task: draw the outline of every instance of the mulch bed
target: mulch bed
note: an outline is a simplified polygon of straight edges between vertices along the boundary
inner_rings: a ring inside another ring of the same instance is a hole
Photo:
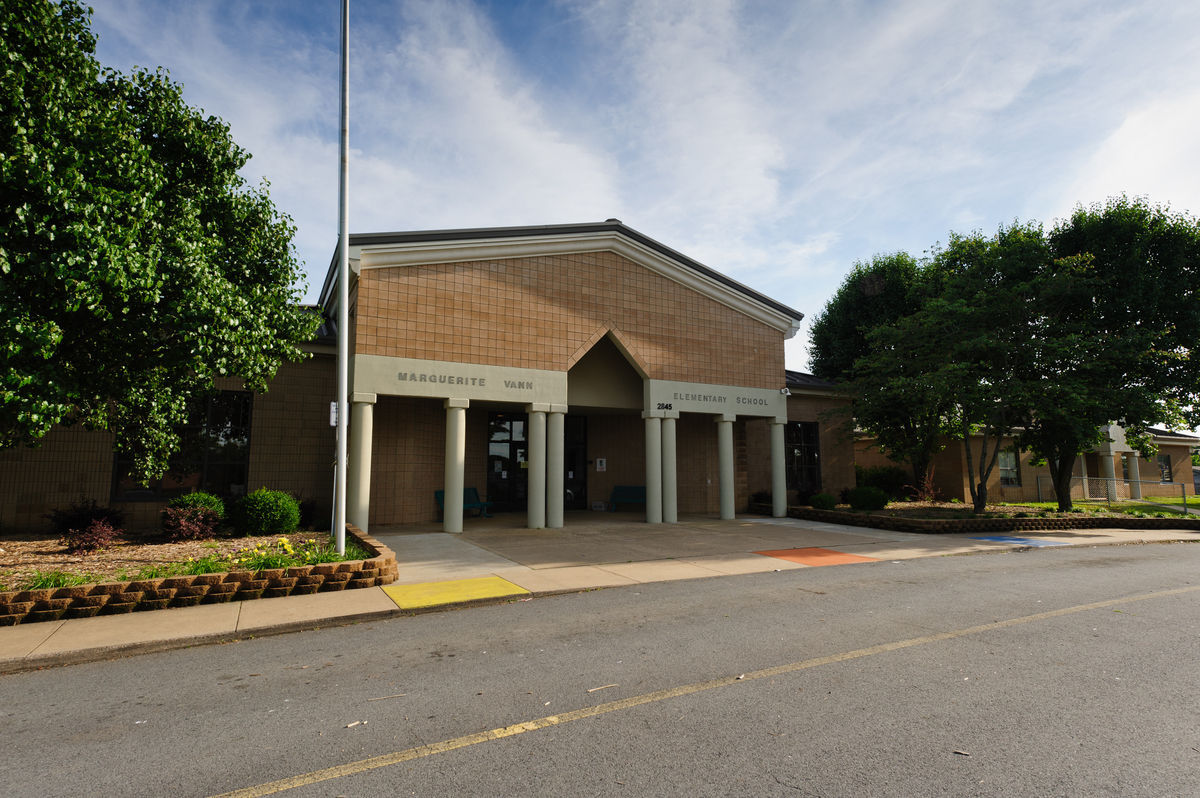
[[[129,536],[110,549],[89,554],[71,554],[53,535],[15,534],[0,536],[0,586],[15,586],[35,572],[61,571],[74,574],[94,576],[96,582],[115,580],[123,570],[129,579],[146,566],[168,564],[215,555],[219,557],[261,544],[273,545],[282,537],[287,537],[295,547],[308,540],[327,540],[328,532],[309,532],[251,537],[222,537],[209,541],[170,543],[156,537]]]

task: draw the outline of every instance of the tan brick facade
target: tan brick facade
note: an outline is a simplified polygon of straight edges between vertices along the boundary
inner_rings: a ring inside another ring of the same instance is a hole
[[[333,357],[319,356],[302,363],[284,363],[266,393],[253,396],[251,414],[251,449],[248,478],[251,490],[261,487],[287,491],[300,498],[315,501],[318,520],[327,519],[331,509],[334,438],[328,422],[330,400],[337,394]],[[36,531],[49,529],[43,515],[51,510],[64,509],[81,498],[109,505],[112,491],[114,456],[112,434],[101,431],[87,431],[81,426],[53,428],[39,449],[12,449],[0,452],[0,524],[6,529]],[[127,513],[126,527],[133,530],[156,528],[166,501],[124,501],[111,504]],[[240,380],[219,380],[218,387],[225,390],[241,390]]]
[[[994,468],[988,479],[988,501],[992,503],[1010,503],[1034,501],[1054,501],[1049,466],[1032,464],[1033,454],[1019,451],[1017,460],[1020,484],[1015,486],[1001,486],[999,468]],[[1138,457],[1140,482],[1149,483],[1143,490],[1145,496],[1180,496],[1183,489],[1190,496],[1195,495],[1189,450],[1186,445],[1160,445],[1159,454],[1171,457],[1172,478],[1170,483],[1161,482],[1157,458]],[[946,447],[932,458],[933,482],[944,499],[970,503],[970,482],[967,469],[965,448],[960,441],[947,441]],[[865,468],[876,466],[898,466],[868,440],[859,440],[856,445],[856,462]],[[1082,462],[1086,462],[1087,476],[1092,480],[1102,479],[1101,460],[1097,454],[1089,453],[1077,459],[1073,472],[1075,478],[1083,475]],[[972,440],[972,463],[978,479],[981,438]],[[1122,462],[1119,456],[1115,464],[1115,477],[1122,480]],[[1000,449],[1005,450],[1013,446],[1013,438],[1004,438]],[[904,464],[904,469],[911,475],[911,468]],[[992,443],[989,439],[989,456]]]
[[[652,379],[770,388],[780,387],[784,368],[781,332],[612,252],[598,252],[542,258],[518,258],[494,261],[364,269],[358,281],[355,353],[441,361],[482,363],[566,372],[573,356],[603,326],[615,327],[644,361]]]

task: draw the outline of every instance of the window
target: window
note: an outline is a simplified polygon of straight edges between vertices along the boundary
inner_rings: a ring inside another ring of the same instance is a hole
[[[249,451],[251,396],[249,392],[222,391],[216,395],[195,400],[189,411],[187,423],[175,428],[181,439],[181,448],[170,459],[168,472],[145,486],[138,484],[131,474],[132,460],[118,453],[115,458],[112,497],[114,501],[161,501],[197,491],[204,491],[222,497],[240,496],[246,493]]]
[[[998,462],[1000,473],[1000,484],[1004,487],[1016,487],[1020,486],[1020,478],[1018,457],[1016,452],[1012,451],[1003,451],[999,453]]]
[[[1157,462],[1160,473],[1160,481],[1166,483],[1173,482],[1173,473],[1171,463],[1171,455],[1159,454],[1157,458]]]
[[[820,489],[821,483],[819,453],[819,430],[817,422],[789,422],[785,428],[787,486],[791,490],[811,490]]]

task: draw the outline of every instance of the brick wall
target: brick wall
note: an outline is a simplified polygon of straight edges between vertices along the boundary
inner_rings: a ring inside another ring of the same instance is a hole
[[[70,427],[55,427],[47,435],[38,449],[17,448],[0,451],[0,528],[7,530],[48,530],[48,525],[41,516],[52,509],[63,509],[81,498],[107,503],[111,489],[113,461],[112,434],[100,431],[89,432],[80,425]]]
[[[333,357],[320,356],[301,363],[284,363],[265,394],[254,395],[251,412],[251,450],[249,468],[249,490],[263,487],[287,491],[316,502],[318,519],[326,518],[331,510],[334,437],[328,422],[328,404],[336,394],[336,376]],[[41,515],[55,509],[63,509],[82,498],[109,505],[112,487],[113,436],[105,431],[87,431],[81,426],[53,428],[38,449],[13,449],[0,452],[0,525],[16,530],[41,531],[50,528]],[[127,513],[126,528],[133,529],[155,528],[159,523],[159,513],[166,503],[153,501],[112,503]],[[242,390],[240,380],[218,380],[217,387],[224,390]]]
[[[844,436],[842,416],[829,414],[834,410],[845,405],[846,400],[836,397],[825,397],[800,394],[787,397],[788,422],[816,422],[819,426],[819,447],[822,491],[837,496],[845,488],[855,487],[855,451],[854,442]]]
[[[603,325],[612,323],[647,363],[650,378],[768,388],[779,386],[784,370],[782,333],[614,253],[598,252],[563,256],[363,270],[358,285],[356,353],[566,371],[572,355]]]
[[[629,414],[611,415],[590,415],[587,420],[587,459],[590,463],[587,473],[587,487],[589,506],[591,501],[608,501],[613,487],[620,485],[645,486],[645,427],[640,415]],[[595,462],[599,458],[606,459],[606,471],[597,473]],[[621,509],[632,509],[629,505]]]

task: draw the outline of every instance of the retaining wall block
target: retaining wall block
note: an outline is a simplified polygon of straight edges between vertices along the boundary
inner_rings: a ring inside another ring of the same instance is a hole
[[[106,582],[93,585],[89,595],[118,595],[127,592],[130,582]]]

